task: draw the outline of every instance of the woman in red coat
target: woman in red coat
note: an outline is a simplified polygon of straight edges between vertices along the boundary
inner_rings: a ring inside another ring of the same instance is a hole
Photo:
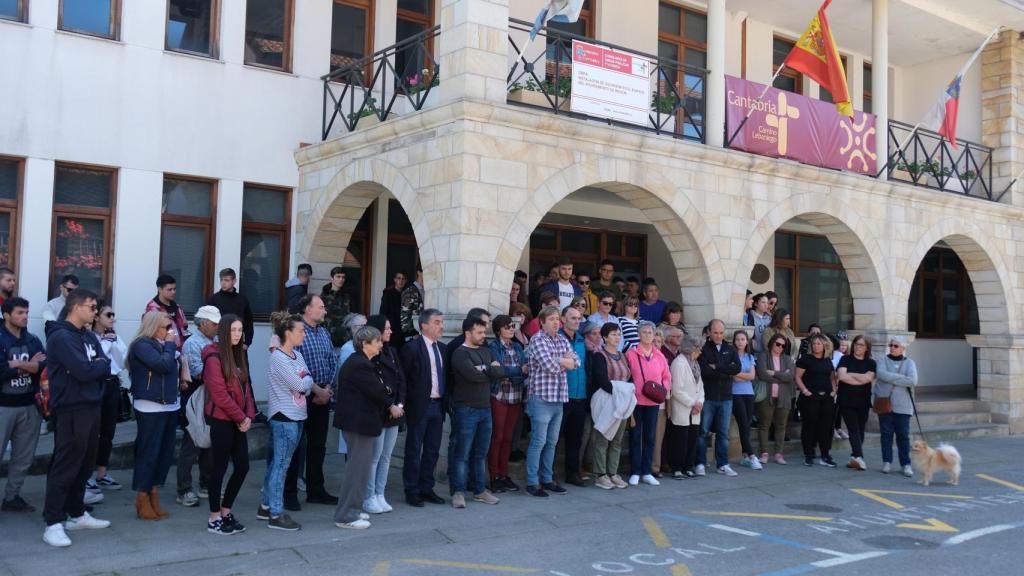
[[[231,507],[245,479],[249,469],[247,433],[255,416],[255,404],[244,355],[243,340],[243,322],[235,315],[226,315],[221,318],[218,330],[218,340],[204,348],[202,355],[204,365],[203,380],[207,395],[205,411],[210,428],[212,466],[208,485],[210,518],[207,527],[209,532],[221,535],[238,534],[246,529],[231,515]],[[229,461],[233,464],[233,471],[222,496],[221,489]]]

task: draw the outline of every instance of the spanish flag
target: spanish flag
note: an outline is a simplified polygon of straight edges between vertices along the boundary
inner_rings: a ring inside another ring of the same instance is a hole
[[[846,116],[853,117],[853,110],[846,79],[846,75],[825,12],[832,0],[825,0],[807,29],[796,43],[784,62],[784,65],[807,75],[829,91],[839,113]]]

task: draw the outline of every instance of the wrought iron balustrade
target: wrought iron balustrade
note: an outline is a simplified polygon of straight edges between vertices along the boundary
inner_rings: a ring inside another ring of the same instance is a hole
[[[431,91],[439,82],[439,64],[434,56],[434,48],[441,26],[435,26],[363,58],[349,61],[323,77],[323,100],[322,139],[326,140],[338,119],[348,131],[354,131],[361,118],[372,117],[384,122],[393,112],[396,102],[405,102],[411,110],[420,111],[424,105]]]
[[[509,29],[509,41],[513,55],[519,54],[518,58],[511,66],[507,76],[508,102],[513,104],[549,108],[557,114],[564,114],[583,119],[592,119],[613,125],[644,129],[684,139],[705,142],[705,90],[708,70],[608,43],[598,41],[551,27],[543,27],[534,42],[543,42],[546,48],[534,57],[528,57],[525,45],[533,23],[510,18]],[[571,112],[572,43],[574,39],[609,48],[643,58],[651,62],[652,97],[646,127],[633,124]]]
[[[889,156],[886,168],[890,180],[901,181],[928,188],[996,201],[1000,200],[1003,190],[993,190],[992,148],[962,139],[956,139],[957,147],[938,133],[898,121],[890,120],[888,127]]]

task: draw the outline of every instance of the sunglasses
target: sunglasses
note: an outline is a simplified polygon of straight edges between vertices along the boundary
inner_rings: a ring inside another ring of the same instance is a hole
[[[783,342],[779,341],[778,341],[774,343],[773,346],[779,348],[784,348],[785,344]]]
[[[574,306],[578,308],[586,308],[587,305],[586,302],[581,302],[574,305]]]
[[[173,326],[173,324],[163,325],[162,328],[164,330],[170,330]]]
[[[599,303],[604,306],[611,306],[615,303],[612,301],[603,301]]]
[[[902,346],[900,344],[896,343],[890,343],[889,346],[889,348],[901,348]]]
[[[109,312],[103,315],[106,317],[109,318],[115,318],[115,313],[113,312]]]

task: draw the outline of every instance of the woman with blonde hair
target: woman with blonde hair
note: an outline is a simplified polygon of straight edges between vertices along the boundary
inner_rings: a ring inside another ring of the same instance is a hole
[[[128,362],[132,388],[133,406],[136,414],[137,434],[134,449],[133,489],[137,492],[136,507],[138,517],[145,520],[156,520],[170,516],[160,505],[157,489],[163,485],[173,460],[180,399],[179,365],[177,358],[177,335],[173,321],[164,312],[151,311],[144,314],[137,334],[129,347]]]

